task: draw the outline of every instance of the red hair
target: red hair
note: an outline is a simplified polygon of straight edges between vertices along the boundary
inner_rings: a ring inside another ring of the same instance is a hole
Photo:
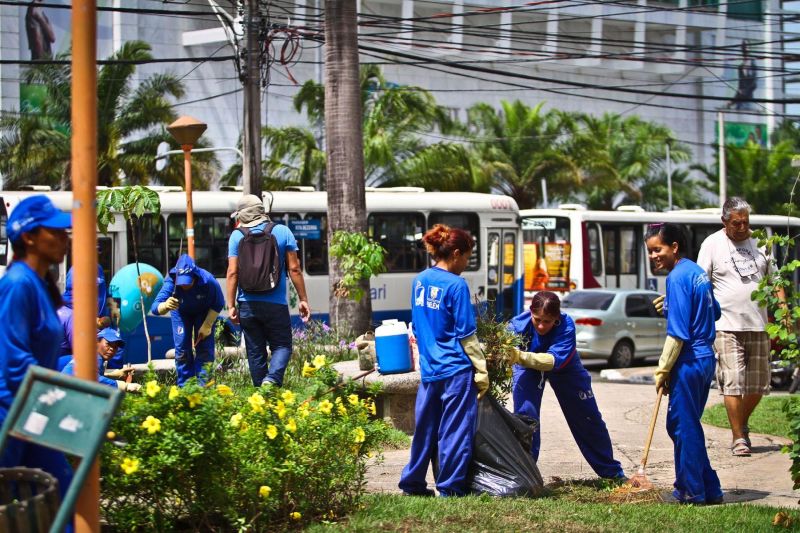
[[[449,259],[456,249],[464,253],[473,249],[475,245],[475,239],[466,231],[459,228],[453,228],[443,224],[436,224],[429,230],[424,235],[422,239],[428,252],[436,261]]]

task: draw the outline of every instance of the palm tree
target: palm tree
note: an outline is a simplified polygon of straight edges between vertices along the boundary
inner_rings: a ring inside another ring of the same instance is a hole
[[[185,93],[181,82],[172,74],[153,74],[133,88],[134,62],[152,59],[150,44],[140,41],[129,41],[108,59],[121,62],[102,65],[98,75],[98,185],[117,186],[123,177],[130,184],[148,184],[155,172],[154,158],[158,144],[165,141],[178,148],[164,127],[176,118],[169,98],[180,98]],[[14,187],[30,183],[48,184],[57,188],[69,187],[70,137],[70,66],[66,64],[33,65],[24,75],[24,83],[42,86],[46,96],[40,109],[6,113],[0,116],[0,169],[6,176],[6,186]],[[197,188],[207,187],[209,171],[216,167],[215,157],[207,152],[193,157],[194,173]],[[183,184],[183,171],[181,165],[171,165],[157,179],[163,184]],[[69,55],[64,53],[58,59],[68,59]]]
[[[706,207],[712,207],[713,202],[707,200],[709,195],[703,193],[714,193],[711,183],[705,179],[700,179],[693,176],[691,169],[684,168],[672,170],[672,185],[673,207],[677,209],[694,209]],[[666,170],[660,169],[647,175],[636,185],[641,195],[641,206],[648,211],[666,211],[668,207],[668,187]]]
[[[362,146],[362,131],[357,39],[357,16],[355,0],[325,0],[325,37],[326,41],[325,60],[325,126],[327,145],[328,241],[332,243],[334,232],[341,231],[366,233],[367,221],[364,176],[364,152]],[[329,305],[331,322],[339,327],[349,328],[360,333],[370,329],[372,311],[368,280],[363,280],[360,287],[367,296],[356,301],[348,298],[338,298],[330,290]],[[333,288],[343,276],[340,260],[330,256],[329,279]]]
[[[573,158],[581,162],[584,185],[582,189],[583,199],[591,209],[612,209],[623,202],[642,202],[640,184],[647,181],[653,173],[658,173],[663,166],[666,154],[666,146],[670,144],[672,160],[676,163],[687,162],[691,154],[686,146],[676,141],[672,132],[669,128],[635,117],[623,117],[617,114],[607,113],[600,117],[584,114],[576,117],[580,128],[573,137],[570,149]]]
[[[556,110],[544,112],[542,103],[532,107],[518,100],[513,102],[503,101],[499,111],[485,103],[476,104],[468,110],[467,133],[474,145],[474,149],[483,171],[488,173],[494,186],[504,193],[515,198],[520,208],[530,208],[542,203],[541,181],[545,180],[554,198],[566,197],[581,181],[579,166],[565,149],[572,125],[569,115]]]

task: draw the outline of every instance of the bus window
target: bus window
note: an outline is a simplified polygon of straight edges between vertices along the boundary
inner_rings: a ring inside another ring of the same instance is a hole
[[[592,223],[586,223],[586,231],[588,242],[589,258],[592,276],[599,277],[603,275],[602,251],[601,246],[600,232],[598,226]]]
[[[138,251],[139,261],[150,265],[163,273],[165,270],[165,245],[164,222],[161,216],[147,214],[140,217],[136,217],[129,226],[133,227],[133,233],[127,231],[128,239],[127,247],[128,253],[128,264],[135,262],[134,249],[132,236],[135,234]]]
[[[98,234],[97,239],[98,265],[102,268],[104,277],[108,284],[114,275],[114,263],[113,258],[114,250],[112,237],[107,235]],[[69,252],[66,256],[66,271],[72,268],[72,264],[73,254]],[[71,250],[73,245],[72,237],[71,235],[68,249]],[[58,267],[56,265],[55,275],[57,279],[59,275]]]
[[[216,278],[226,278],[227,264],[228,241],[233,228],[233,221],[227,213],[211,214],[195,214],[193,223],[195,235],[195,261],[198,266],[208,271]],[[188,247],[185,237],[185,214],[172,214],[167,218],[169,253],[168,267],[172,268],[177,261],[179,255],[188,253]]]
[[[689,249],[688,258],[696,262],[701,245],[707,237],[721,229],[721,222],[719,225],[697,224],[687,224],[682,226],[689,232],[688,238],[690,250]]]
[[[481,264],[480,243],[479,218],[477,214],[473,213],[443,212],[431,212],[428,221],[428,228],[432,227],[436,224],[443,224],[452,227],[457,227],[468,231],[475,240],[475,252],[470,257],[466,271],[475,271],[479,270]],[[416,239],[421,242],[422,234]]]
[[[8,219],[5,203],[0,197],[0,265],[4,266],[7,264],[10,244],[8,241],[6,232],[7,220]]]
[[[301,220],[301,216],[297,213],[270,213],[270,218],[273,222],[291,227],[290,221],[297,221]],[[301,268],[303,268],[304,264],[303,252],[302,251],[303,244],[302,240],[297,238],[297,235],[294,235],[297,241],[298,249],[297,253]]]
[[[522,219],[523,241],[523,252],[525,260],[525,291],[540,290],[565,291],[569,290],[569,255],[572,242],[570,235],[570,220],[566,217],[526,217]]]
[[[318,239],[298,239],[298,243],[302,242],[302,254],[306,273],[310,275],[327,275],[329,266],[328,253],[327,226],[327,216],[323,213],[310,213],[306,215],[305,220],[319,222],[320,232]]]
[[[418,246],[425,224],[424,214],[419,213],[371,213],[368,218],[368,233],[371,238],[382,246],[386,251],[385,263],[388,273],[401,272],[418,272],[424,270],[427,266],[427,254]]]

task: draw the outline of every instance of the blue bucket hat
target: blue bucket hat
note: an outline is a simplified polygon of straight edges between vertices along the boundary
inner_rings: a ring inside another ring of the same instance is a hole
[[[97,335],[97,340],[104,339],[110,343],[115,343],[119,344],[119,347],[125,347],[125,342],[120,336],[118,332],[112,328],[108,327],[99,331]]]
[[[62,212],[55,207],[49,198],[43,195],[35,195],[22,200],[14,209],[8,218],[7,225],[7,236],[10,242],[14,243],[20,240],[23,233],[30,232],[40,227],[55,229],[64,229],[71,228],[72,224],[71,214]]]

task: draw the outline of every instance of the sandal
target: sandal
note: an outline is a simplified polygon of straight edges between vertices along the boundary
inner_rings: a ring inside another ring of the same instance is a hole
[[[741,438],[734,441],[731,446],[731,451],[733,456],[749,457],[751,455],[751,451],[749,446],[744,438]]]

